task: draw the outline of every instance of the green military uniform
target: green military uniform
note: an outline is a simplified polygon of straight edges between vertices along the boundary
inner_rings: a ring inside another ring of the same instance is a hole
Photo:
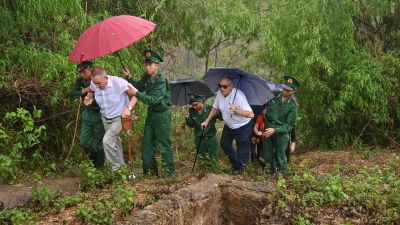
[[[266,106],[265,121],[265,128],[274,128],[275,130],[274,134],[269,137],[264,138],[264,142],[263,146],[264,150],[264,155],[265,163],[269,164],[271,172],[275,172],[276,167],[275,162],[276,157],[279,164],[279,169],[286,172],[288,165],[285,152],[287,148],[289,140],[289,133],[295,126],[297,117],[298,109],[298,105],[295,99],[294,95],[291,96],[284,101],[281,100],[282,94],[278,94],[275,98],[267,102]],[[288,76],[283,77],[287,80],[283,86],[286,90],[293,90],[300,86],[299,82],[295,78]]]
[[[105,159],[102,141],[105,133],[104,127],[102,122],[101,117],[100,109],[95,100],[90,106],[83,105],[83,108],[81,116],[82,118],[82,125],[80,135],[80,145],[85,151],[88,155],[89,159],[93,162],[96,168],[100,168],[103,167]],[[82,95],[82,90],[91,84],[82,78],[78,77],[72,89],[68,95],[70,99],[85,98]]]
[[[209,124],[205,129],[203,133],[203,138],[202,133],[201,123],[206,120],[213,106],[208,105],[204,105],[203,111],[199,113],[198,111],[193,108],[189,108],[189,116],[186,120],[186,124],[190,127],[194,128],[194,131],[196,148],[199,148],[198,153],[204,156],[207,154],[211,157],[217,162],[218,160],[218,143],[216,135],[217,131],[215,125],[216,119],[218,118],[222,121],[221,115],[217,116],[210,120]],[[204,96],[193,94],[189,94],[190,100],[189,104],[194,104],[200,101],[204,101]],[[199,142],[202,138],[201,143]]]
[[[148,74],[144,74],[140,80],[136,81],[131,77],[128,81],[138,89],[136,96],[139,100],[148,105],[148,109],[144,129],[144,134],[141,148],[143,164],[143,170],[144,174],[158,174],[157,163],[155,157],[155,151],[157,146],[159,147],[163,161],[170,175],[175,173],[171,143],[170,133],[171,125],[171,113],[170,108],[171,104],[170,95],[170,90],[168,82],[165,76],[161,72],[157,71],[152,78]],[[152,62],[159,63],[163,61],[160,56],[151,50],[147,50],[144,52],[145,56],[145,62]]]

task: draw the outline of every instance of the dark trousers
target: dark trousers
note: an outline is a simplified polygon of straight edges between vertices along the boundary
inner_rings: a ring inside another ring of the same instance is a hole
[[[251,122],[241,127],[235,129],[231,129],[226,125],[224,126],[221,138],[221,146],[225,153],[228,157],[231,164],[234,170],[243,170],[248,161],[250,148],[250,137],[252,133],[252,129]],[[236,152],[234,151],[232,143],[234,139],[236,142]]]
[[[141,148],[143,164],[143,171],[145,175],[149,174],[158,175],[158,171],[156,159],[155,155],[156,153],[156,148],[159,147],[161,153],[162,161],[163,162],[159,164],[164,164],[166,167],[168,175],[173,175],[175,172],[173,157],[173,152],[171,146],[170,129],[171,131],[171,113],[169,109],[162,112],[155,112],[149,110],[146,119],[144,129],[144,134],[142,140],[142,144]]]
[[[269,165],[270,169],[270,170],[273,174],[277,169],[276,164],[277,162],[279,166],[279,169],[282,171],[288,170],[287,169],[288,164],[285,152],[287,148],[289,141],[289,135],[290,134],[287,133],[283,134],[273,134],[272,136],[264,138],[263,146],[264,150],[264,155],[265,163]]]
[[[82,125],[80,135],[80,146],[84,149],[88,156],[88,157],[93,163],[96,168],[102,168],[104,164],[105,159],[105,155],[103,147],[103,139],[105,132],[105,130],[102,122],[101,115],[99,111],[94,111],[84,110],[82,113]]]

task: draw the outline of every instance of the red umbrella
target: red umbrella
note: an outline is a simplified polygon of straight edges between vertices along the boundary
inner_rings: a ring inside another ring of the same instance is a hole
[[[115,52],[141,39],[154,29],[155,24],[147,20],[138,17],[126,15],[121,15],[112,17],[97,23],[85,31],[79,38],[73,50],[71,51],[69,59],[73,62],[80,62],[85,61],[107,55]]]

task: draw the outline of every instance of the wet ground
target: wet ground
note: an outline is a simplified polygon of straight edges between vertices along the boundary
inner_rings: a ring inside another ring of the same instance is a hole
[[[209,224],[214,225],[237,224],[283,224],[268,216],[270,212],[269,201],[272,192],[275,186],[273,179],[268,182],[254,182],[240,175],[214,174],[202,174],[180,173],[180,182],[160,186],[160,179],[156,177],[141,177],[131,184],[137,193],[135,204],[132,214],[124,218],[118,218],[116,224]],[[371,157],[349,151],[314,151],[295,157],[291,163],[298,163],[302,161],[307,161],[310,169],[317,173],[322,174],[331,173],[338,165],[347,167],[345,172],[349,175],[362,165],[369,167],[387,164],[393,159],[393,154],[384,152],[378,154]],[[4,204],[4,208],[12,208],[23,205],[30,201],[34,183],[30,181],[15,185],[0,185],[0,201]],[[44,181],[44,185],[58,195],[72,194],[79,190],[81,183],[81,178],[64,178]],[[57,214],[51,214],[40,219],[36,224],[81,224],[74,217],[77,206],[73,206]],[[109,191],[107,187],[96,191],[94,199]],[[157,197],[153,202],[149,203],[149,197]]]
[[[31,199],[32,190],[36,187],[34,181],[27,181],[14,185],[0,185],[0,201],[2,204],[4,209],[9,209],[24,205],[28,203]],[[55,196],[70,195],[76,193],[80,188],[81,183],[82,179],[78,177],[63,177],[63,178],[48,180],[44,180],[42,185],[35,188],[40,188],[43,186],[48,188],[51,192],[55,193]]]

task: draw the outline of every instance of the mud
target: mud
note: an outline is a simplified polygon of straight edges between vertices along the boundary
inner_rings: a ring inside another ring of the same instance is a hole
[[[0,185],[0,204],[4,207],[0,210],[7,209],[11,209],[16,207],[23,206],[30,202],[32,197],[31,198],[32,191],[35,187],[35,185],[31,180],[26,182],[14,185]],[[71,195],[77,192],[80,188],[82,178],[76,177],[64,177],[64,178],[49,180],[44,180],[42,186],[47,187],[56,196]],[[37,187],[40,188],[41,186]]]

